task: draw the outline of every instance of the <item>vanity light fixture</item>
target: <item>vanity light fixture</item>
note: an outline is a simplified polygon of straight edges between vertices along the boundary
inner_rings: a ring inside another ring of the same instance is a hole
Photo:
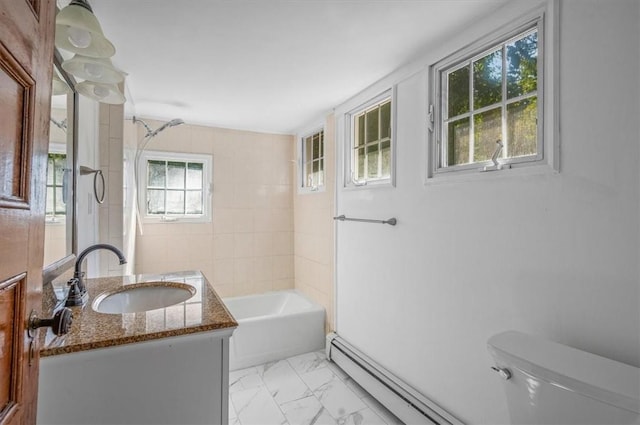
[[[56,47],[75,53],[74,57],[63,62],[61,67],[70,74],[85,81],[77,84],[76,88],[78,92],[98,102],[112,104],[123,104],[126,99],[116,84],[123,83],[125,74],[114,67],[109,58],[115,54],[115,47],[104,35],[100,25],[87,0],[71,0],[68,6],[59,11],[56,17],[56,26],[55,43]]]
[[[62,63],[62,67],[64,70],[78,78],[95,82],[111,84],[116,84],[124,81],[125,74],[114,67],[109,58],[96,58],[85,56],[77,53],[73,58],[67,60]]]
[[[57,14],[56,21],[56,26],[55,45],[59,48],[84,55],[85,56],[107,58],[115,55],[115,48],[111,42],[105,37],[100,25],[91,7],[86,0],[72,0],[69,5],[65,7]]]
[[[68,94],[70,90],[67,84],[59,77],[54,73],[53,75],[52,82],[52,95],[54,96],[61,95],[65,94],[64,95]]]
[[[111,84],[96,82],[87,80],[77,84],[76,89],[78,92],[92,99],[102,103],[113,104],[122,104],[125,102],[125,98],[118,88],[115,84]]]

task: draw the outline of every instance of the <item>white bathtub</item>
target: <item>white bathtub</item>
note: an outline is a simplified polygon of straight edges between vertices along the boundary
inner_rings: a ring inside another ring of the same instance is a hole
[[[323,307],[294,290],[289,290],[262,294],[228,298],[222,300],[239,324],[230,340],[230,370],[236,370],[324,348],[324,324],[325,312]]]

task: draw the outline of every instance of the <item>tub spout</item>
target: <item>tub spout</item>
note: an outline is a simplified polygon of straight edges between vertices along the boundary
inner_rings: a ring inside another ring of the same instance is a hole
[[[66,302],[65,303],[66,306],[73,306],[84,305],[88,300],[88,295],[86,287],[83,280],[84,273],[81,271],[83,260],[90,252],[101,249],[105,249],[111,251],[118,256],[120,265],[127,263],[126,259],[123,253],[117,248],[109,244],[95,244],[88,247],[79,254],[75,264],[75,269],[73,278],[69,280],[68,284],[70,287]]]

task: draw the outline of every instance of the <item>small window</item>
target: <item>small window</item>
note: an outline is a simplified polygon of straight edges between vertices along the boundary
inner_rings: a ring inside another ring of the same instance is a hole
[[[57,222],[66,216],[66,196],[65,192],[67,184],[67,156],[63,153],[50,152],[48,155],[47,169],[46,200],[46,218],[47,222]]]
[[[321,130],[312,134],[302,137],[301,141],[302,175],[300,187],[315,191],[324,186],[325,182],[324,167],[324,131]]]
[[[169,221],[187,220],[196,221],[210,221],[210,209],[211,156],[205,155],[171,153],[161,152],[145,152],[141,155],[140,166],[140,209],[146,219]]]
[[[351,182],[355,185],[361,185],[371,183],[384,183],[391,182],[392,174],[392,99],[391,94],[388,93],[350,114],[351,132],[351,167],[350,172]]]
[[[536,22],[507,35],[490,45],[457,55],[455,59],[446,59],[435,66],[437,115],[434,132],[436,142],[433,150],[436,172],[463,170],[493,170],[508,168],[513,164],[543,160],[542,121],[541,107],[543,103],[541,85],[543,59],[539,54],[539,37],[542,22],[539,18]]]

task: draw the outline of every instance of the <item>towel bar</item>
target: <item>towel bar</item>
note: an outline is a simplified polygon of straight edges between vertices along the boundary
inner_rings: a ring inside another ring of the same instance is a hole
[[[364,219],[356,218],[349,218],[344,215],[340,215],[332,218],[335,220],[344,221],[352,221],[372,223],[387,224],[394,226],[397,224],[397,219],[394,217],[390,218],[386,220]]]

